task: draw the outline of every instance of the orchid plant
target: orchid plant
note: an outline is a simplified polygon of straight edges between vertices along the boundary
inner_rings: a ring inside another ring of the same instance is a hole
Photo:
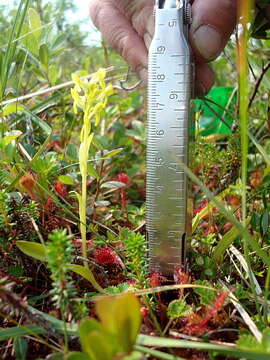
[[[78,114],[78,107],[83,111],[83,124],[80,136],[79,163],[80,171],[82,179],[81,194],[77,193],[79,204],[80,227],[82,242],[82,254],[85,259],[87,259],[87,221],[86,217],[87,199],[87,193],[88,161],[89,152],[94,135],[93,128],[99,125],[102,113],[106,106],[109,96],[113,94],[113,88],[111,84],[106,84],[105,79],[106,73],[106,69],[101,69],[96,72],[90,80],[83,80],[76,74],[71,75],[75,86],[71,91],[71,94],[74,101],[74,112]],[[87,268],[87,263],[85,260],[84,264]]]

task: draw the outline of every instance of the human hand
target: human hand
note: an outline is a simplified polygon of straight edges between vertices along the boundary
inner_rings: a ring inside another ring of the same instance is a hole
[[[91,0],[90,7],[90,14],[93,22],[101,32],[103,36],[127,61],[132,68],[139,73],[140,76],[145,82],[147,78],[147,54],[154,32],[154,25],[153,12],[154,0]],[[213,85],[214,81],[214,74],[207,63],[217,58],[225,46],[236,24],[237,0],[194,0],[192,5],[193,21],[190,30],[190,40],[196,63],[196,91],[198,95],[205,95]]]

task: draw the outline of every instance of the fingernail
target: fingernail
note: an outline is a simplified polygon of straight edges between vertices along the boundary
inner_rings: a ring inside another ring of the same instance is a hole
[[[213,27],[209,25],[201,25],[193,34],[193,40],[198,50],[203,57],[208,60],[212,60],[216,58],[218,56],[222,49],[222,37],[220,33]]]

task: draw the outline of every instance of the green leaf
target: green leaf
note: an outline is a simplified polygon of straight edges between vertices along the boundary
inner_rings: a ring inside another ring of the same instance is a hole
[[[100,292],[104,293],[104,289],[98,284],[91,270],[85,266],[72,264],[69,264],[67,265],[70,270],[78,274],[90,282],[95,289]]]
[[[44,121],[35,114],[29,110],[25,108],[24,113],[27,114],[31,118],[33,122],[37,124],[46,134],[47,136],[45,140],[33,157],[32,162],[36,159],[40,157],[40,156],[46,148],[47,145],[50,140],[52,134],[52,130],[50,126]]]
[[[100,332],[94,331],[87,335],[89,336],[88,337],[89,346],[88,349],[88,356],[89,354],[91,359],[92,358],[98,360],[102,360],[106,359],[109,360],[113,360],[114,358],[113,354],[115,350],[113,346],[112,337],[111,335],[104,332]]]
[[[237,342],[238,347],[244,350],[248,350],[255,351],[264,352],[268,353],[269,359],[270,357],[270,337],[269,339],[270,333],[270,328],[266,328],[265,330],[264,328],[263,334],[262,341],[260,342],[253,336],[249,334],[241,334]]]
[[[116,149],[108,152],[104,154],[103,158],[110,158],[118,154],[123,151],[123,148],[118,148],[120,149]]]
[[[124,357],[123,360],[142,360],[146,358],[142,355],[142,353],[137,351],[133,351],[132,353]],[[174,357],[174,359],[172,360],[180,360]]]
[[[260,226],[261,214],[255,211],[252,214],[250,223],[252,227],[253,230],[257,232],[259,232]]]
[[[247,350],[252,349],[260,350],[262,349],[263,351],[263,346],[257,341],[255,337],[249,334],[241,334],[237,342],[237,344],[239,347],[239,348]]]
[[[8,340],[12,338],[23,337],[29,335],[34,335],[45,334],[47,331],[33,324],[27,324],[27,325],[12,327],[4,329],[0,329],[0,342]]]
[[[129,292],[122,295],[115,297],[110,296],[101,298],[97,301],[96,308],[97,313],[101,321],[102,325],[107,331],[116,335],[122,347],[123,353],[129,353],[132,349],[137,337],[141,324],[140,305],[138,300],[135,295]]]
[[[99,318],[105,330],[111,333],[116,334],[117,334],[116,320],[115,309],[115,303],[118,299],[116,297],[108,296],[97,300],[96,306],[96,311]],[[110,309],[110,311],[107,310]]]
[[[66,360],[66,358],[64,354],[62,353],[53,353],[55,354],[50,354],[48,358],[48,360]]]
[[[16,339],[13,346],[16,357],[16,360],[26,360],[27,353],[28,347],[28,342],[23,338],[16,338]]]
[[[169,317],[174,319],[187,316],[188,315],[193,312],[192,306],[188,305],[184,300],[180,299],[179,300],[175,300],[171,302],[169,304],[167,312]]]
[[[35,74],[36,76],[39,81],[45,81],[46,79],[46,75],[38,68],[33,68],[32,73],[33,71],[34,76]]]
[[[30,27],[26,24],[24,24],[23,27],[23,32],[24,36],[21,40],[26,49],[30,51],[33,55],[38,56],[39,54],[39,46],[38,41],[34,34],[36,33],[33,33],[32,35]]]
[[[113,339],[112,335],[105,331],[101,324],[97,320],[90,318],[84,320],[80,323],[79,328],[80,339],[82,346],[83,350],[88,354],[91,359],[99,360],[108,359],[108,360],[113,359],[113,354],[117,351],[117,347],[115,346],[115,342]]]
[[[104,183],[101,185],[101,188],[117,189],[119,189],[125,187],[125,184],[121,183],[123,182],[113,181],[109,181]]]
[[[47,260],[46,251],[46,247],[43,245],[39,243],[32,242],[26,241],[17,241],[16,244],[17,247],[25,254],[43,262],[46,262]]]
[[[194,288],[194,292],[200,297],[200,303],[203,305],[211,305],[215,299],[216,295],[216,292],[209,289],[199,288]],[[194,283],[195,285],[199,285],[207,287],[211,287],[211,285],[208,281],[204,280],[199,280]]]
[[[96,201],[95,204],[96,207],[108,207],[110,204],[110,202],[108,201]]]
[[[55,85],[57,81],[58,77],[58,71],[55,65],[51,65],[49,68],[48,73],[49,80],[51,84],[51,85]]]
[[[55,50],[59,48],[65,43],[66,39],[66,34],[65,34],[61,33],[63,34],[58,35],[55,39],[52,45],[51,45],[53,50]]]
[[[29,26],[31,30],[31,31],[36,30],[40,28],[42,27],[42,25],[39,14],[37,13],[35,9],[31,8],[28,11]],[[41,35],[41,30],[37,31],[35,31],[33,34],[38,41]]]
[[[10,104],[6,105],[3,109],[3,113],[2,111],[3,116],[7,116],[11,114],[16,113],[20,111],[24,110],[24,109],[23,105],[16,103],[12,103],[14,104]]]
[[[39,57],[42,64],[47,68],[48,68],[49,62],[49,50],[46,44],[42,44],[39,49]]]
[[[119,338],[122,345],[123,345],[124,351],[128,353],[131,352],[134,344],[138,335],[141,325],[141,321],[140,306],[139,302],[135,295],[131,293],[127,293],[121,296],[116,308],[116,314],[119,314],[117,323]]]
[[[66,358],[66,360],[91,360],[88,355],[81,352],[73,352],[69,354],[68,354]]]
[[[73,185],[74,183],[74,179],[70,176],[64,175],[66,176],[59,176],[58,179],[60,182],[66,185]]]
[[[89,332],[96,331],[102,331],[102,326],[100,322],[93,318],[87,318],[83,320],[82,320],[79,325],[79,330],[80,340],[83,348],[85,348],[88,346],[88,342],[89,342],[87,337]]]
[[[20,137],[23,133],[21,131],[17,130],[12,130],[14,131],[9,131],[11,132],[6,133],[2,141],[3,145],[6,146],[12,142],[14,140],[15,140]]]
[[[269,211],[266,209],[265,209],[261,216],[260,223],[260,227],[262,236],[266,236],[264,235],[268,232],[269,226]]]
[[[239,235],[239,231],[235,226],[227,232],[219,242],[218,245],[214,248],[213,253],[213,260],[217,262],[219,262],[223,260],[223,256],[225,252]]]
[[[89,176],[93,177],[95,179],[100,179],[100,177],[95,168],[89,164],[88,165],[88,172]]]

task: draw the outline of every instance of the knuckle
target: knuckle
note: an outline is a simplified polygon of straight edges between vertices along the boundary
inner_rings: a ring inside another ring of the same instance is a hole
[[[101,5],[100,1],[96,0],[92,0],[89,5],[89,11],[90,17],[93,23],[96,27],[99,27],[100,18],[100,14],[102,9],[102,5]]]
[[[126,59],[130,58],[129,57],[130,51],[130,47],[128,41],[128,37],[125,35],[123,33],[119,40],[119,50],[122,56]]]
[[[135,51],[134,53],[134,48],[131,41],[130,42],[130,38],[122,29],[118,29],[113,32],[112,38],[109,41],[112,45],[121,55],[129,64],[135,71],[137,71],[141,68],[141,64],[140,64]]]
[[[112,35],[111,42],[119,53],[126,59],[130,58],[129,57],[130,49],[128,38],[128,36],[122,30],[121,28],[116,28],[112,33]]]

